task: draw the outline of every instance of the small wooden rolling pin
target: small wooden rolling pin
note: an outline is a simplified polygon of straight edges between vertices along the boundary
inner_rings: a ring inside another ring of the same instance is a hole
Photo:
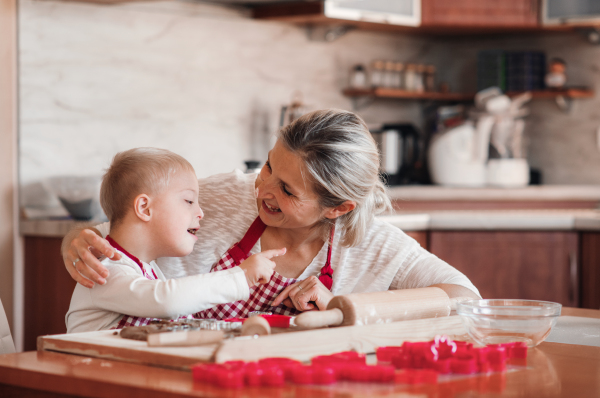
[[[183,331],[175,332],[157,333],[149,334],[147,337],[147,345],[153,347],[176,346],[195,346],[218,343],[222,341],[225,335],[223,331],[218,330],[200,330],[198,331]]]
[[[175,346],[179,347],[188,346],[196,346],[219,343],[224,339],[225,335],[224,331],[201,330],[197,331],[187,331],[160,333],[155,333],[147,335],[147,345],[153,347],[162,347]],[[259,316],[254,316],[244,321],[241,330],[241,336],[261,336],[271,334],[271,329],[267,320]]]
[[[390,290],[381,292],[361,293],[337,296],[330,301],[326,311],[313,311],[305,312],[297,316],[295,320],[295,325],[307,328],[315,328],[329,326],[341,326],[364,325],[416,319],[441,317],[448,316],[457,303],[470,298],[462,297],[450,299],[442,289],[433,287],[414,289]]]

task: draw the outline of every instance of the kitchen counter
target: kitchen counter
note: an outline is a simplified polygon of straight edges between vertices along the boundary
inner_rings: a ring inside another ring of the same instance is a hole
[[[527,366],[513,369],[504,373],[441,378],[437,384],[408,385],[404,384],[358,383],[343,382],[328,386],[302,385],[287,384],[283,387],[255,387],[235,390],[219,388],[206,383],[195,382],[189,372],[130,363],[48,351],[28,352],[4,355],[0,356],[0,395],[50,397],[69,395],[85,397],[121,397],[144,396],[179,397],[232,397],[236,396],[259,397],[267,396],[306,397],[335,396],[360,397],[377,395],[383,397],[416,396],[430,397],[445,396],[449,397],[478,394],[492,395],[498,397],[597,397],[600,391],[597,375],[600,370],[600,347],[590,345],[576,345],[562,339],[562,333],[556,333],[553,342],[545,342],[528,351]],[[570,328],[569,320],[580,322],[591,322],[600,317],[600,311],[563,308],[563,318],[569,318],[562,328]]]
[[[391,215],[380,216],[380,218],[406,231],[427,230],[523,230],[596,231],[600,230],[600,210],[458,210],[449,211],[430,211],[426,214],[398,213]]]
[[[87,227],[97,225],[103,221],[77,221],[68,219],[64,220],[52,220],[38,219],[36,220],[21,220],[19,226],[20,235],[25,236],[31,236],[52,237],[63,238],[73,227]]]
[[[388,192],[394,203],[396,215],[382,216],[385,220],[406,231],[421,231],[442,229],[449,230],[492,230],[496,229],[535,230],[600,230],[600,185],[551,185],[529,186],[521,188],[460,188],[429,185],[419,186],[397,186],[389,188]],[[78,222],[71,220],[21,220],[20,225],[20,234],[24,236],[63,237],[73,226],[86,226],[98,224],[100,221]]]
[[[474,201],[499,200],[512,201],[516,200],[579,201],[595,201],[600,202],[600,185],[535,185],[518,188],[495,188],[491,187],[477,188],[448,187],[433,185],[392,186],[387,190],[393,200],[421,200],[425,201],[446,200],[459,200]]]
[[[396,214],[379,216],[380,218],[405,231],[450,230],[543,230],[586,231],[600,231],[600,210],[566,210],[561,209],[557,210],[458,210],[440,211],[436,210],[425,213],[397,212]],[[24,236],[54,237],[61,238],[72,228],[76,226],[94,226],[100,221],[79,222],[71,220],[20,220],[20,233]]]

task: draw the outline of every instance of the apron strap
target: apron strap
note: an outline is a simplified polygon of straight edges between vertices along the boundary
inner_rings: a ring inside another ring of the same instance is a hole
[[[261,217],[257,217],[252,224],[240,242],[236,243],[229,251],[229,253],[234,260],[238,266],[242,261],[246,259],[251,250],[254,246],[263,233],[266,228],[266,224],[264,224],[260,218]]]
[[[335,231],[335,226],[332,226],[329,239],[328,246],[327,260],[325,266],[321,269],[321,273],[318,278],[321,282],[325,286],[331,291],[333,281],[332,277],[334,272],[331,266],[331,258],[333,242]]]
[[[266,226],[258,216],[252,224],[240,242],[236,243],[228,252],[233,259],[237,266],[246,259],[251,250],[263,233],[266,228]],[[335,226],[332,226],[329,239],[328,246],[327,260],[320,273],[319,279],[330,291],[333,283],[332,277],[334,272],[331,266],[331,260],[333,241],[335,233]]]
[[[144,276],[148,279],[153,280],[149,276],[140,260],[127,251],[116,242],[113,238],[108,235],[107,235],[105,239],[107,240],[112,247],[120,251],[136,263],[140,268]],[[153,269],[152,268],[152,273],[154,277],[154,279],[158,279]]]

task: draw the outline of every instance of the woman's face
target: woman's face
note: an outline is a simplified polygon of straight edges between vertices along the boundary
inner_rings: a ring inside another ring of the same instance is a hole
[[[274,147],[269,153],[268,160],[263,167],[257,179],[257,201],[260,217],[267,226],[282,228],[302,228],[315,226],[328,212],[319,205],[317,196],[314,192],[303,162],[299,157],[285,148],[278,140]]]

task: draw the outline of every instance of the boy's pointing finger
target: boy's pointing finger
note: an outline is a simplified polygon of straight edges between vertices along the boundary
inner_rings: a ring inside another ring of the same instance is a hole
[[[285,254],[287,249],[284,247],[285,248],[278,249],[274,249],[268,250],[261,252],[261,255],[266,258],[269,259],[273,258],[274,257],[281,256]]]

